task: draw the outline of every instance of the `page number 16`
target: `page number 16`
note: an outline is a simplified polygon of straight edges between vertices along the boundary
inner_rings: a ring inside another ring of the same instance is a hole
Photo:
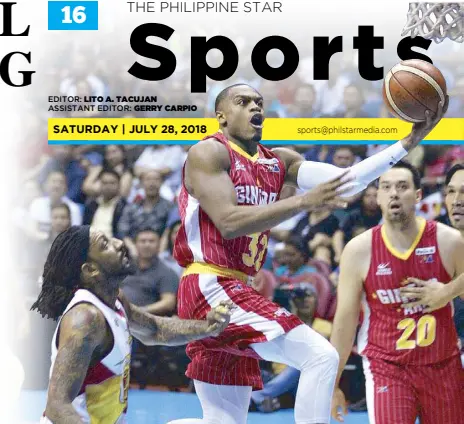
[[[86,20],[85,7],[83,6],[77,6],[72,9],[72,20],[71,17],[71,6],[66,6],[60,11],[62,11],[64,15],[64,20],[63,18],[62,23],[67,24],[77,23],[78,24],[84,23]]]

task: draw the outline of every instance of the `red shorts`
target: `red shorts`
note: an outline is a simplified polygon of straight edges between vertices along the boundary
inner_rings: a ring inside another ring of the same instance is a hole
[[[382,360],[364,358],[364,371],[366,379],[366,400],[371,424],[412,424],[416,423],[416,417],[420,417],[421,424],[462,424],[464,420],[464,371],[460,357],[456,356],[441,363],[424,366],[400,365]]]
[[[204,319],[212,306],[216,306],[222,301],[231,300],[236,306],[232,313],[230,323],[226,330],[217,337],[204,339],[189,343],[187,347],[187,354],[191,360],[186,373],[189,378],[212,384],[225,385],[251,386],[256,390],[263,388],[259,364],[260,357],[248,346],[253,343],[269,341],[288,332],[303,323],[300,319],[280,306],[261,296],[258,292],[241,280],[210,274],[192,274],[183,276],[180,282],[178,294],[178,314],[181,319]]]

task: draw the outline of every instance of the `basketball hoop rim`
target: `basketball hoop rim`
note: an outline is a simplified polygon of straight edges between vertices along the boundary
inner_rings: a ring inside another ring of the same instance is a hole
[[[407,14],[407,21],[402,30],[401,36],[405,36],[409,35],[412,38],[419,36],[440,43],[446,39],[449,39],[455,42],[464,43],[464,3],[450,2],[410,2]]]

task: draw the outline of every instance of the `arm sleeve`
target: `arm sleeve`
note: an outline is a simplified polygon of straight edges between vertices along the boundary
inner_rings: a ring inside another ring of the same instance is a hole
[[[373,182],[400,160],[406,156],[408,152],[403,148],[402,144],[399,140],[398,142],[376,154],[364,160],[349,168],[349,172],[348,177],[354,177],[353,181],[349,183],[350,190],[342,195],[347,198],[359,193],[367,187],[369,183]],[[324,163],[305,161],[301,165],[298,171],[297,180],[298,187],[304,190],[309,190],[320,184],[327,182],[335,178],[347,170],[347,169]]]

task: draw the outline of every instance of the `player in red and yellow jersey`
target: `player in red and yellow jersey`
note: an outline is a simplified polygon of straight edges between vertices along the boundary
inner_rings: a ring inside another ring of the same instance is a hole
[[[459,296],[464,299],[464,275],[449,284],[445,285],[439,281],[432,282],[415,279],[414,282],[416,287],[405,287],[401,289],[402,293],[406,298],[414,299],[415,305],[419,302],[428,305],[427,309],[431,311],[440,308],[456,297]],[[445,202],[448,215],[451,225],[461,233],[461,237],[464,237],[464,164],[459,163],[455,165],[448,171],[445,182],[446,186],[446,191]]]
[[[458,300],[456,306],[459,308],[464,298],[464,275],[449,284],[444,284],[439,281],[422,281],[414,278],[415,287],[404,287],[400,290],[405,297],[413,299],[413,302],[420,303],[428,305],[427,309],[431,311],[438,309],[445,305],[456,297],[460,296],[461,300]],[[464,240],[464,163],[457,163],[447,173],[445,182],[446,188],[445,203],[449,221],[453,227],[457,229]],[[461,360],[464,367],[464,347],[461,346]],[[460,314],[458,310],[458,315],[455,319],[459,320]],[[461,338],[461,344],[462,346],[462,334],[459,334]]]
[[[324,208],[336,208],[346,203],[344,199],[358,193],[402,158],[426,136],[439,121],[446,110],[445,103],[434,117],[429,115],[426,122],[414,125],[410,135],[379,153],[346,170],[331,165],[306,161],[293,150],[282,148],[269,149],[261,144],[264,117],[262,96],[248,85],[239,84],[224,89],[216,98],[215,111],[221,130],[190,148],[183,172],[183,183],[179,201],[182,224],[178,233],[173,253],[180,265],[187,268],[180,282],[178,301],[179,316],[186,319],[200,319],[220,301],[232,301],[234,305],[230,323],[221,336],[190,343],[187,352],[191,360],[186,374],[193,380],[202,405],[205,423],[246,424],[251,391],[262,388],[258,359],[263,359],[289,365],[301,371],[295,407],[295,419],[297,423],[327,424],[330,419],[330,403],[337,370],[338,355],[329,342],[283,308],[258,294],[251,286],[251,281],[265,260],[269,231],[272,227],[301,212]],[[303,194],[280,200],[279,196],[285,183],[308,191]],[[180,420],[186,424],[199,420]]]
[[[415,284],[414,280],[437,281],[445,284],[464,273],[464,241],[458,231],[440,223],[416,217],[415,206],[421,200],[420,174],[409,163],[399,163],[379,178],[378,202],[382,210],[384,223],[356,237],[348,243],[343,252],[340,267],[337,310],[331,340],[340,355],[338,382],[351,350],[361,307],[363,312],[363,322],[358,334],[358,352],[362,355],[366,384],[366,397],[370,423],[375,424],[414,424],[419,416],[422,424],[462,424],[464,413],[464,372],[461,364],[457,333],[453,319],[453,307],[450,301],[437,310],[429,311],[426,304],[408,301],[401,291],[402,287]],[[332,413],[334,418],[343,421],[339,408],[344,406],[344,397],[339,388],[335,390]]]

